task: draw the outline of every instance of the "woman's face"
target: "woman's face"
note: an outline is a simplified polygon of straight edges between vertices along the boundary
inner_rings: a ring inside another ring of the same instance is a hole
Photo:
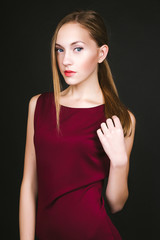
[[[85,29],[78,23],[67,23],[62,26],[59,31],[57,36],[56,43],[56,51],[57,61],[59,69],[67,84],[72,85],[77,84],[85,80],[92,79],[96,77],[97,79],[97,74],[99,55],[99,49],[95,41],[90,37],[89,32]]]

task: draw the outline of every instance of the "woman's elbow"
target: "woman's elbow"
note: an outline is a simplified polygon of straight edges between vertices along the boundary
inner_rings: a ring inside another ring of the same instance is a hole
[[[112,215],[113,214],[118,212],[122,210],[129,196],[129,195],[128,191],[127,193],[123,199],[122,201],[118,201],[118,202],[111,206],[110,207]]]
[[[116,205],[118,206],[111,207],[111,213],[113,214],[118,212],[122,210],[124,205]]]

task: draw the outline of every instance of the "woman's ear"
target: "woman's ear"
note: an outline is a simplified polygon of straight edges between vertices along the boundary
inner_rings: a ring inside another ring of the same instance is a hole
[[[104,45],[100,47],[99,50],[99,54],[98,63],[104,62],[103,61],[107,56],[109,49],[108,45]]]

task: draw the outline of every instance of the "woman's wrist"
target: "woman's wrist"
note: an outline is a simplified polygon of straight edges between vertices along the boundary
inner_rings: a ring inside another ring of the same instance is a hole
[[[123,168],[127,167],[128,163],[127,165],[128,161],[128,159],[127,154],[122,155],[124,156],[119,157],[115,157],[115,158],[110,160],[110,167],[114,169],[114,168],[118,169],[116,168]]]

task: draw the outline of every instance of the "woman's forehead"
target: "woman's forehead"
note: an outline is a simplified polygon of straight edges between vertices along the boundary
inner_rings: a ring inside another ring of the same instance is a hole
[[[93,40],[90,36],[88,29],[84,28],[81,24],[77,23],[66,23],[60,28],[57,35],[56,44],[62,45],[64,44],[71,45],[76,42],[81,42],[83,44],[88,44]]]

